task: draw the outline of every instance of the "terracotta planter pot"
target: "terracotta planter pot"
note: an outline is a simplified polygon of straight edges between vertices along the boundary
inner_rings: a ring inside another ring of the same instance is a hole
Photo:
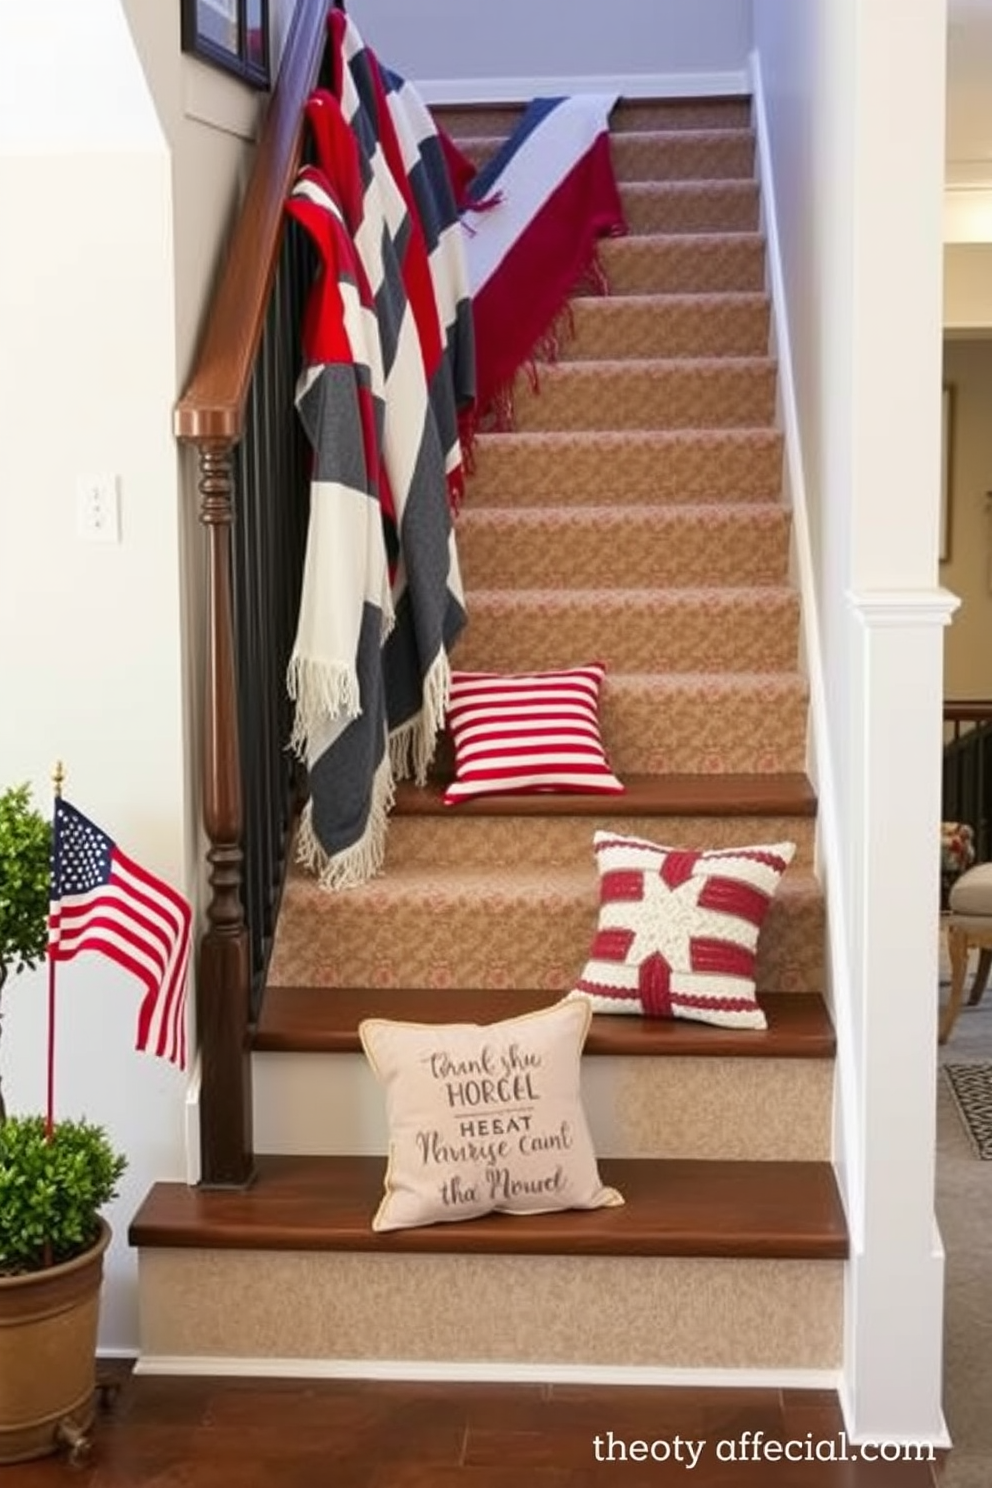
[[[102,1219],[99,1241],[85,1254],[46,1270],[0,1279],[0,1465],[47,1455],[89,1431],[95,1411],[95,1358],[103,1259],[112,1234]]]

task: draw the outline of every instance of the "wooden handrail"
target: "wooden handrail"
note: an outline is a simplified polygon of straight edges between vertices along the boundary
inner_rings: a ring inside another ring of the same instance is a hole
[[[238,443],[243,433],[246,402],[276,267],[282,235],[284,204],[299,165],[304,129],[304,104],[315,85],[325,47],[329,0],[298,0],[276,83],[265,119],[247,189],[213,299],[193,374],[174,412],[174,432],[181,440]]]
[[[981,722],[992,720],[992,701],[983,699],[966,700],[946,700],[943,705],[943,718],[945,722]]]

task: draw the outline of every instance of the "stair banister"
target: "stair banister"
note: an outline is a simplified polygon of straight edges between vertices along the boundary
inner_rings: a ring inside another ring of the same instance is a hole
[[[207,571],[202,795],[208,870],[207,926],[199,947],[197,993],[200,1093],[201,1182],[208,1186],[245,1186],[252,1181],[254,1167],[249,1029],[251,1018],[252,939],[245,911],[245,787],[240,730],[232,526],[239,503],[237,469],[254,375],[272,303],[285,236],[283,206],[301,158],[304,104],[318,77],[326,41],[327,0],[298,0],[279,72],[260,135],[251,174],[207,315],[194,371],[173,413],[176,438],[196,448],[200,521],[205,529],[208,554]]]
[[[944,820],[965,822],[973,828],[977,861],[986,862],[992,857],[992,701],[985,699],[946,699],[943,706],[944,738],[942,781],[942,812]]]

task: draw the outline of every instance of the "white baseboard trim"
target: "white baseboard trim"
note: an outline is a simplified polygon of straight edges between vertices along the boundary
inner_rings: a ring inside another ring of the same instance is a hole
[[[488,77],[457,79],[417,79],[416,86],[424,100],[430,105],[491,104],[528,102],[537,97],[552,97],[580,93],[620,93],[621,97],[631,99],[736,96],[750,94],[750,80],[746,69],[706,73],[665,73],[628,76]]]
[[[505,1362],[299,1358],[251,1358],[220,1356],[176,1356],[143,1354],[137,1358],[134,1373],[143,1375],[386,1380],[449,1382],[577,1384],[599,1386],[628,1386],[763,1389],[789,1389],[840,1390],[840,1369],[689,1368],[611,1365],[534,1364]]]
[[[916,1447],[944,1450],[952,1447],[952,1440],[942,1411],[938,1431],[932,1436],[914,1437],[885,1437],[886,1446]],[[851,1429],[849,1424],[853,1416],[853,1402],[848,1382],[843,1377],[838,1388],[839,1401],[845,1424],[845,1431],[851,1443],[855,1445],[874,1444],[878,1439],[864,1433],[859,1433]]]

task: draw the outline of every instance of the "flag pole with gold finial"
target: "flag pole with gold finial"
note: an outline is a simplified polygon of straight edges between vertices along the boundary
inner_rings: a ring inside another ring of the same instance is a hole
[[[54,797],[50,889],[48,963],[48,1010],[46,1140],[51,1141],[54,1127],[55,1024],[56,998],[56,962],[53,953],[53,918],[59,912],[53,907],[61,898],[60,845],[60,830],[58,820],[58,803],[61,798],[65,775],[63,763],[57,760],[52,775]]]

